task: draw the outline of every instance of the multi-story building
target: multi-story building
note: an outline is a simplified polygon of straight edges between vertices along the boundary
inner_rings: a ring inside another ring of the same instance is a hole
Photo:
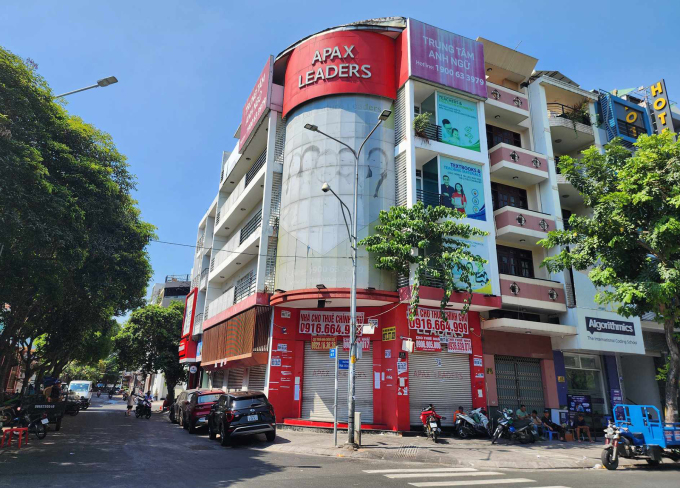
[[[162,306],[167,308],[173,301],[185,301],[187,296],[191,289],[191,276],[187,274],[181,275],[167,275],[162,283],[157,283],[153,286],[149,303]],[[167,388],[164,375],[160,371],[146,377],[143,387],[143,391],[151,391],[154,396],[159,399],[164,398],[167,394]]]
[[[448,321],[438,320],[442,292],[435,278],[420,284],[420,310],[414,322],[406,320],[413,276],[398,276],[374,268],[375,256],[358,249],[358,320],[376,328],[360,337],[362,356],[357,363],[356,400],[364,425],[403,431],[419,423],[420,408],[431,402],[450,414],[457,406],[564,408],[572,396],[589,395],[596,416],[605,414],[621,394],[624,356],[645,362],[641,320],[620,317],[594,304],[595,289],[582,271],[549,274],[540,262],[551,253],[537,244],[549,231],[563,228],[570,214],[587,212],[578,193],[556,170],[555,160],[594,145],[601,148],[611,137],[603,122],[602,99],[614,95],[585,90],[557,71],[535,71],[537,59],[482,38],[473,40],[400,16],[373,20],[331,28],[302,39],[268,60],[245,106],[233,150],[223,155],[217,194],[200,223],[183,336],[184,351],[202,351],[191,357],[204,369],[203,384],[228,389],[265,389],[275,406],[279,422],[299,425],[332,422],[334,364],[327,349],[341,344],[340,360],[348,357],[351,248],[341,202],[352,209],[355,155],[336,140],[357,149],[385,109],[392,113],[369,138],[359,159],[358,239],[373,233],[380,212],[395,205],[442,204],[466,213],[466,222],[488,232],[487,236],[467,243],[489,263],[475,272],[470,313],[460,314],[465,294],[448,297]],[[652,129],[638,104],[642,122],[619,126],[632,140]],[[339,418],[346,421],[347,372],[341,369]],[[413,128],[416,117],[426,122],[416,134]],[[326,182],[336,194],[321,191]],[[610,331],[602,322],[616,324]]]

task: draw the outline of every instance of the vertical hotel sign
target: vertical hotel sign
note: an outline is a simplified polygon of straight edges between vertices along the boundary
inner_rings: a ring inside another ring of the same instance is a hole
[[[665,80],[663,79],[650,86],[651,94],[651,108],[656,120],[656,132],[659,134],[667,129],[675,133],[672,118],[669,99],[666,89]]]
[[[270,108],[272,88],[273,60],[273,56],[270,55],[267,62],[262,71],[243,109],[242,114],[239,145],[239,151],[241,152],[255,128],[260,121],[267,108]]]
[[[408,21],[409,43],[409,62],[410,76],[433,82],[483,99],[487,98],[483,43],[422,23],[409,17]]]

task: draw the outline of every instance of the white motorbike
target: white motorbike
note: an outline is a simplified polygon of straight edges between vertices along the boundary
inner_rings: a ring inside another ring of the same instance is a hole
[[[489,420],[484,409],[482,408],[472,409],[468,414],[457,414],[454,428],[454,432],[462,439],[480,435],[487,437],[491,436]]]

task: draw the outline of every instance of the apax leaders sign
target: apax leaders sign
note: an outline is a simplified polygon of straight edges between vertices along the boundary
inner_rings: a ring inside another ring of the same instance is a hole
[[[410,75],[470,94],[483,99],[487,98],[483,43],[432,26],[413,19],[408,19],[410,63]]]

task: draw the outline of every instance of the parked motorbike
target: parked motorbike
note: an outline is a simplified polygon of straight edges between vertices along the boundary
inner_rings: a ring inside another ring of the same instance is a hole
[[[109,391],[108,395],[110,400],[111,399],[113,398],[113,391]]]
[[[47,432],[47,425],[49,421],[47,417],[47,413],[44,412],[40,415],[36,415],[32,418],[27,412],[21,410],[21,407],[18,407],[13,411],[14,415],[10,425],[13,427],[27,427],[29,433],[34,433],[38,439],[45,439]]]
[[[492,438],[492,444],[495,444],[497,440],[501,437],[511,440],[517,440],[523,444],[532,443],[536,440],[532,432],[531,423],[528,419],[518,420],[520,419],[513,419],[511,410],[503,409],[499,417],[497,427]]]
[[[440,421],[447,418],[437,414],[433,405],[429,404],[427,407],[423,408],[420,415],[420,419],[423,424],[424,429],[428,438],[431,438],[436,444],[438,436],[441,434]]]
[[[137,401],[137,405],[135,411],[135,415],[137,418],[144,417],[149,420],[151,416],[151,403],[140,398]]]
[[[485,411],[483,408],[478,408],[469,412],[469,414],[464,414],[458,413],[456,417],[456,421],[454,425],[454,432],[461,438],[468,438],[477,435],[481,435],[487,437],[491,437],[489,421]]]

